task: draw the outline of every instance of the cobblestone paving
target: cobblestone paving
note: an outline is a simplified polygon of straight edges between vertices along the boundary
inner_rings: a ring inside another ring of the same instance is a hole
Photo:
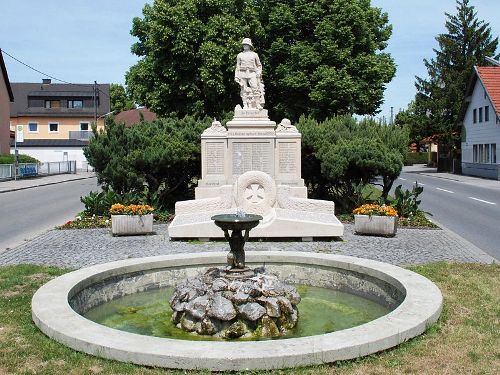
[[[16,248],[8,250],[0,254],[0,265],[27,263],[51,265],[70,268],[78,268],[121,259],[181,253],[191,253],[211,251],[228,251],[228,246],[225,242],[173,241],[169,239],[166,225],[155,225],[156,234],[148,236],[112,237],[109,229],[71,230],[52,230]],[[245,250],[262,251],[269,250],[318,252],[347,255],[372,259],[395,264],[417,264],[440,261],[491,263],[494,259],[479,249],[448,230],[425,229],[398,229],[397,237],[389,238],[353,235],[353,225],[347,224],[345,228],[345,234],[342,241],[300,242],[248,242]]]

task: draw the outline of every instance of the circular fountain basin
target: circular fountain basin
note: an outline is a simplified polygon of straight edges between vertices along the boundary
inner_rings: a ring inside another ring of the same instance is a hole
[[[102,303],[139,292],[175,285],[180,280],[193,276],[210,267],[224,265],[226,253],[184,254],[125,260],[85,268],[64,275],[48,282],[35,293],[32,302],[32,316],[35,323],[46,335],[74,349],[105,358],[151,366],[188,369],[207,369],[215,371],[257,369],[274,369],[319,364],[360,357],[393,347],[424,332],[428,325],[438,320],[442,307],[442,295],[436,285],[421,275],[386,263],[338,255],[292,252],[247,252],[247,264],[257,266],[265,264],[266,270],[277,273],[285,281],[348,292],[367,298],[391,309],[389,313],[377,319],[355,327],[321,335],[266,341],[224,342],[183,340],[146,336],[109,328],[89,320],[81,315]]]

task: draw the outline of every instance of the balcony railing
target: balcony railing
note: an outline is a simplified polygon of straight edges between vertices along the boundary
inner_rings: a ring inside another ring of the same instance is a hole
[[[93,132],[91,131],[69,131],[69,139],[86,140],[88,140],[93,137]]]

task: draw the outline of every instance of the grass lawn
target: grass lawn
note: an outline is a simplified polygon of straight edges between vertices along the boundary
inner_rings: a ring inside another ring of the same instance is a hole
[[[435,281],[445,297],[444,311],[439,321],[431,327],[424,335],[405,343],[394,349],[357,360],[340,362],[335,364],[271,372],[278,374],[451,374],[500,374],[500,265],[457,264],[438,263],[409,268]],[[172,371],[143,367],[97,358],[74,351],[45,337],[31,322],[30,300],[37,288],[52,278],[68,271],[52,267],[20,265],[0,268],[0,374],[162,374],[207,373],[196,372]]]

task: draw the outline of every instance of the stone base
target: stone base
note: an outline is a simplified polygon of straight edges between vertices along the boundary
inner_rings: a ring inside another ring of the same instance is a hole
[[[265,216],[263,221],[250,232],[250,238],[296,238],[329,237],[339,237],[343,236],[344,230],[343,224],[332,214],[326,214],[296,211],[277,208],[273,208],[269,215]],[[211,217],[217,214],[231,213],[235,213],[237,210],[223,210],[204,213],[197,213],[181,215],[176,215],[169,227],[168,231],[171,238],[224,238],[223,232],[212,222]]]
[[[263,219],[250,233],[250,238],[290,238],[339,237],[343,235],[344,227],[334,215],[334,203],[330,201],[307,199],[307,191],[305,187],[278,185],[272,177],[262,171],[249,171],[239,176],[233,185],[226,185],[219,187],[198,187],[195,200],[177,202],[175,208],[175,217],[169,227],[169,237],[174,238],[223,238],[223,231],[214,224],[210,217],[220,214],[236,213],[238,209],[249,214],[261,215]]]

